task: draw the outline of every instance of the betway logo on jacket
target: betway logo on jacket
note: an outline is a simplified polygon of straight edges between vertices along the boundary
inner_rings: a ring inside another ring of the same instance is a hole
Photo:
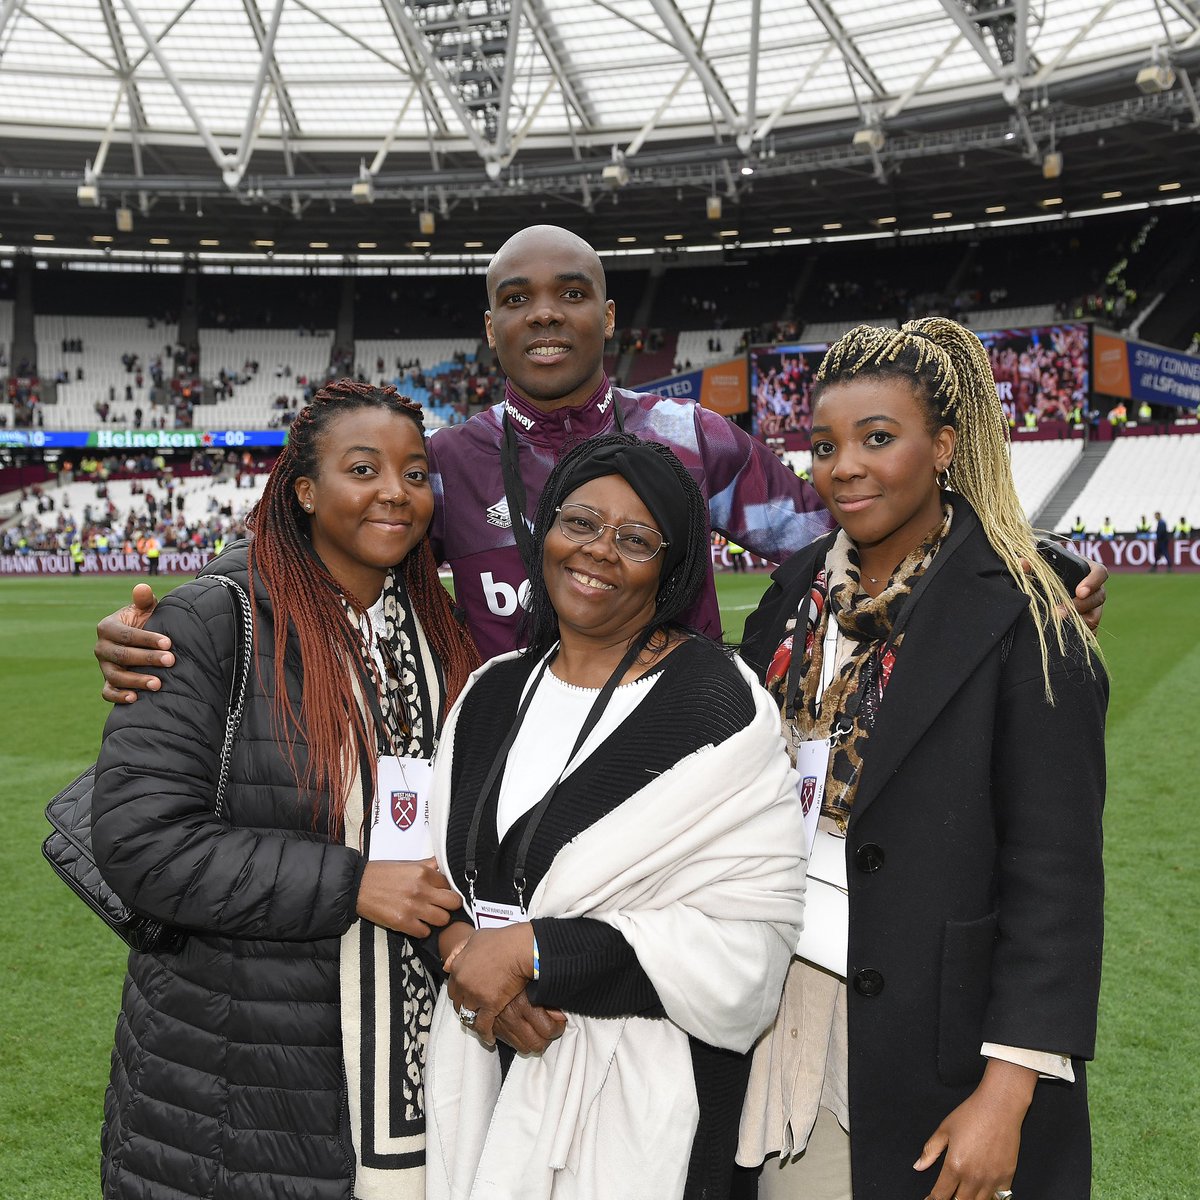
[[[505,410],[509,417],[519,423],[527,430],[532,429],[535,420],[523,413],[510,402],[506,400],[505,405]]]
[[[490,612],[499,617],[510,617],[518,613],[518,608],[528,608],[530,599],[531,585],[527,579],[516,586],[496,579],[491,571],[481,572],[480,581],[485,601]]]

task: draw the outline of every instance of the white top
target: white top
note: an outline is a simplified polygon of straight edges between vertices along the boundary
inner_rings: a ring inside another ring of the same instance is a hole
[[[552,666],[542,677],[508,757],[501,784],[497,810],[497,836],[502,839],[514,823],[541,800],[567,766],[572,769],[589,756],[640,704],[662,673],[658,670],[617,688],[596,725],[571,763],[566,760],[600,690],[570,685],[554,675]],[[536,675],[526,685],[526,692]]]

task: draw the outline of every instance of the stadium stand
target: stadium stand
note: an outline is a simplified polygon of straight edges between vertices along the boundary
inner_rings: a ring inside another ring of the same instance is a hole
[[[727,329],[708,328],[696,330],[684,330],[679,333],[676,342],[674,360],[684,370],[695,370],[735,357],[738,336]]]
[[[1027,326],[1050,324],[1062,318],[1054,304],[1037,304],[1005,308],[989,309],[981,309],[962,315],[971,327],[978,330],[999,330]]]
[[[1200,435],[1170,435],[1117,438],[1065,516],[1057,524],[1057,532],[1068,533],[1077,513],[1081,515],[1090,533],[1098,531],[1107,517],[1121,534],[1134,531],[1143,515],[1150,518],[1157,509],[1173,528],[1181,515],[1194,522],[1200,515]]]
[[[8,364],[11,354],[12,329],[13,321],[13,301],[5,299],[0,299],[0,364]]]
[[[34,323],[39,373],[44,378],[57,378],[57,404],[45,406],[46,428],[89,428],[101,423],[95,405],[109,403],[108,420],[133,423],[133,410],[138,406],[148,411],[153,402],[152,389],[163,402],[167,398],[162,384],[156,384],[151,368],[155,363],[168,380],[172,374],[178,331],[174,324],[149,324],[145,318],[50,314],[37,314]]]
[[[900,322],[894,318],[875,316],[850,317],[834,320],[812,322],[805,325],[798,340],[803,343],[817,344],[831,342],[837,339],[849,330],[860,324],[869,324],[893,328],[897,328]]]
[[[1015,442],[1011,448],[1011,460],[1016,489],[1026,515],[1032,519],[1064,481],[1081,455],[1084,445],[1083,439],[1065,439],[1022,442]]]
[[[458,420],[468,404],[475,401],[469,385],[478,343],[473,337],[454,338],[386,339],[359,339],[356,343],[356,372],[359,377],[396,386],[399,391],[425,407],[425,421],[428,428],[438,428]]]

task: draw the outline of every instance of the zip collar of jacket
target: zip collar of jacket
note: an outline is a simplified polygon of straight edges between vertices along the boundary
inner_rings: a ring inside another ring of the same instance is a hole
[[[562,407],[546,413],[518,395],[506,379],[503,408],[519,439],[551,450],[556,457],[566,443],[589,438],[613,428],[614,393],[608,377],[604,375],[596,391],[580,405]]]

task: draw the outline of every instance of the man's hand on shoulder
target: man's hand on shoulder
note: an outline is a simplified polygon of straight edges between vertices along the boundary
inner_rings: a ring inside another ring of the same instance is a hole
[[[1105,585],[1110,572],[1102,563],[1092,563],[1090,572],[1075,590],[1074,597],[1076,609],[1093,632],[1100,627],[1104,605],[1107,599]]]
[[[175,661],[169,638],[144,628],[158,601],[149,585],[139,584],[134,587],[130,605],[104,618],[97,626],[97,641],[94,652],[105,680],[101,695],[107,702],[128,704],[135,702],[139,690],[157,690],[161,685],[157,678],[140,673],[139,668],[173,666]]]

